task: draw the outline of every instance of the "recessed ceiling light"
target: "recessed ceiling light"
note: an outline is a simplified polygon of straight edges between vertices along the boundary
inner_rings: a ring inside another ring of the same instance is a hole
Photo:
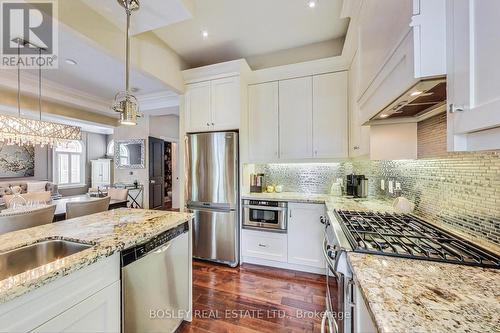
[[[76,65],[78,64],[77,61],[76,61],[72,59],[68,58],[69,59],[65,59],[65,62],[68,64],[72,65]]]
[[[207,30],[202,30],[201,34],[204,39],[208,38],[209,34]]]
[[[422,94],[424,92],[420,91],[415,91],[411,93],[411,96],[417,96]]]
[[[308,7],[311,8],[315,8],[317,4],[317,1],[315,0],[309,0],[308,3]]]
[[[381,113],[380,118],[386,118],[390,116],[387,114],[382,114]]]

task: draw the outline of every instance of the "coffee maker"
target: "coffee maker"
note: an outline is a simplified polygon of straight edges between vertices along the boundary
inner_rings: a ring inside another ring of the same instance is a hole
[[[360,175],[350,174],[352,175],[347,175],[346,190],[346,194],[347,196],[351,196],[359,198],[362,198],[367,197],[368,187],[368,180],[364,175]]]

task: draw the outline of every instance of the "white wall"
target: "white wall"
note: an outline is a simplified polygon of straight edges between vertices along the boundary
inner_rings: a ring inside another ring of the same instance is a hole
[[[169,141],[171,141],[167,139],[174,139],[179,140],[179,116],[175,115],[165,115],[161,116],[149,116],[150,122],[149,120],[150,132],[150,136],[163,139]]]
[[[115,169],[114,178],[114,182],[133,183],[136,179],[139,184],[144,184],[143,208],[149,208],[149,190],[148,186],[149,182],[149,177],[147,165],[148,161],[148,140],[150,128],[149,116],[144,116],[146,117],[139,118],[136,126],[124,126],[124,125],[116,127],[114,131],[113,138],[114,140],[145,139],[145,168],[141,169]]]

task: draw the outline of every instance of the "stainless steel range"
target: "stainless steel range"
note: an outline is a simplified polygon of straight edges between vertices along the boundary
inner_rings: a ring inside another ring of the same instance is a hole
[[[333,221],[323,216],[320,222],[325,225],[325,237],[323,247],[326,263],[327,286],[325,320],[328,324],[322,325],[322,332],[327,330],[323,327],[336,327],[339,333],[347,333],[354,332],[359,325],[361,315],[355,312],[356,306],[355,297],[356,289],[351,270],[345,254],[350,251],[371,254],[432,261],[456,264],[470,265],[491,268],[500,268],[500,257],[434,226],[413,215],[335,210],[333,216]],[[335,328],[329,328],[329,332],[338,332]]]
[[[339,220],[353,251],[358,252],[434,261],[492,268],[500,268],[500,261],[499,257],[480,248],[465,240],[459,238],[428,223],[413,215],[405,214],[395,214],[338,210],[334,212]]]

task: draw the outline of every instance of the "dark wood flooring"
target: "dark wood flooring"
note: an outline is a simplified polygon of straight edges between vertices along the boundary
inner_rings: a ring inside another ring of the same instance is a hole
[[[176,333],[194,332],[199,333],[220,333],[233,332],[244,333],[267,332],[320,332],[321,316],[325,308],[325,276],[247,264],[234,268],[201,261],[193,261],[193,323],[183,323]]]

